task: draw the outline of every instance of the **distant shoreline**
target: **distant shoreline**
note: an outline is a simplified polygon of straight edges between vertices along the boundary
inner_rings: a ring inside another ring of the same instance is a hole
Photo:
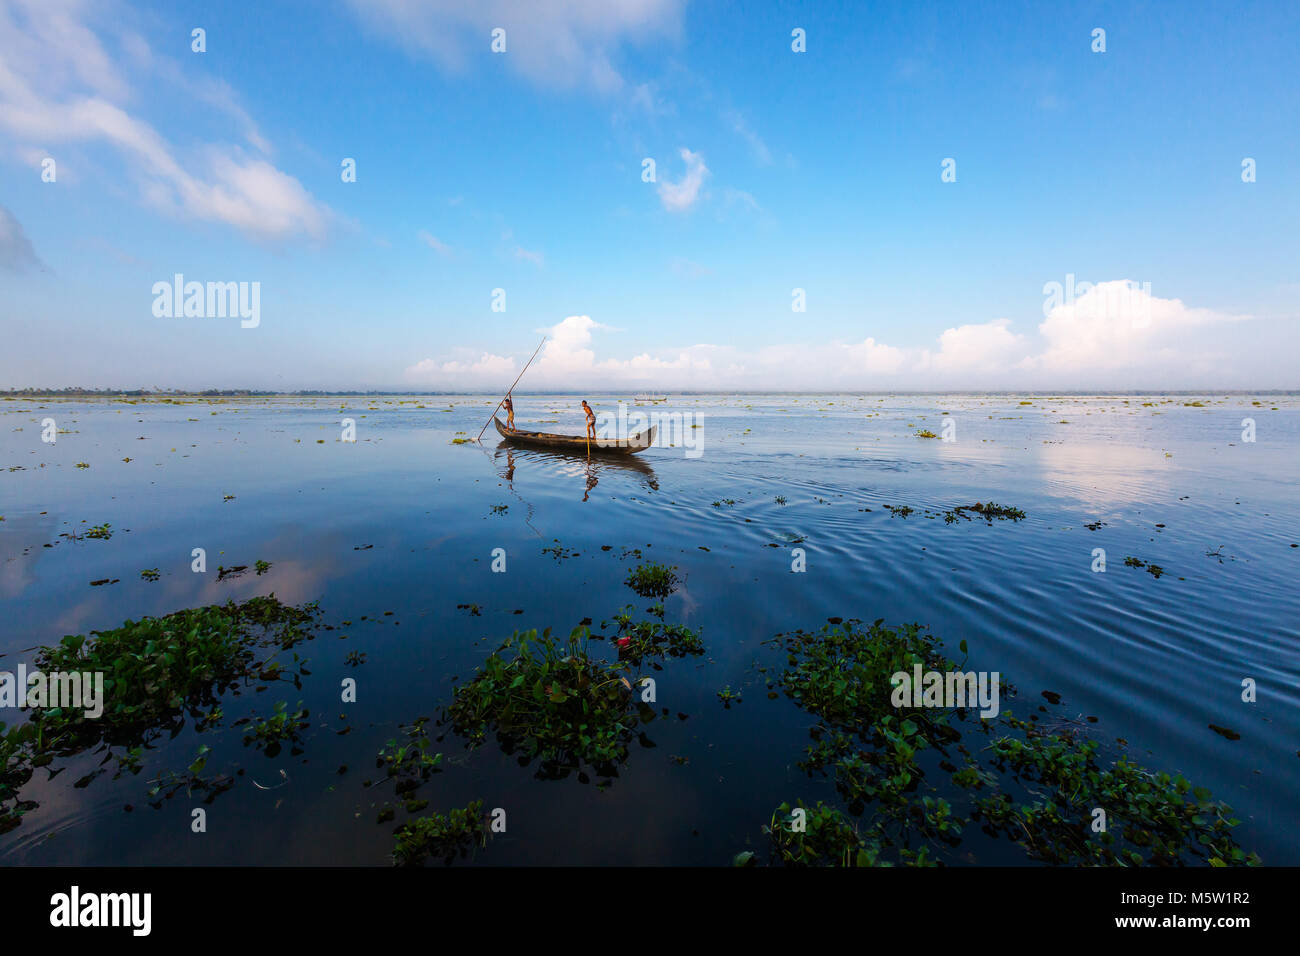
[[[1097,390],[1079,389],[1057,390],[1029,389],[981,390],[977,389],[928,390],[910,389],[876,390],[755,390],[737,389],[715,390],[683,390],[660,393],[655,399],[638,399],[632,396],[632,401],[662,401],[669,398],[690,396],[769,395],[773,396],[836,395],[889,396],[893,395],[978,396],[1012,395],[1066,397],[1158,395],[1178,396],[1237,395],[1265,395],[1288,396],[1300,395],[1300,388],[1222,389],[1154,389],[1135,388]],[[456,396],[500,397],[503,392],[483,389],[426,391],[406,390],[298,390],[288,391],[233,389],[226,390],[66,389],[0,389],[0,399],[80,398],[87,397],[114,398],[237,398],[367,396],[379,397],[390,396],[423,397]],[[516,390],[514,394],[521,396],[616,395],[622,390],[603,388]]]

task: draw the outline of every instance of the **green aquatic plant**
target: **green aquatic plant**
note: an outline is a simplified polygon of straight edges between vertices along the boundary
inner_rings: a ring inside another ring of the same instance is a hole
[[[84,537],[92,539],[107,540],[112,538],[111,525],[107,523],[97,526],[93,526],[84,533]]]
[[[547,628],[539,638],[535,630],[511,635],[486,661],[472,681],[456,690],[446,713],[455,731],[467,737],[471,746],[478,746],[493,731],[506,754],[521,750],[521,762],[540,761],[539,776],[560,778],[585,764],[610,777],[628,754],[628,745],[641,723],[653,719],[653,711],[643,703],[632,704],[631,682],[619,673],[618,667],[592,657],[588,652],[589,629],[579,626],[564,640],[553,637]]]
[[[978,822],[987,833],[1016,841],[1036,861],[1086,865],[1170,865],[1200,862],[1216,866],[1258,864],[1258,857],[1239,848],[1230,832],[1238,823],[1227,806],[1179,776],[1149,771],[1124,757],[1106,758],[1097,744],[1073,729],[1047,731],[1039,722],[1019,720],[1010,713],[978,718],[968,708],[893,706],[891,675],[919,666],[926,671],[951,672],[964,667],[943,656],[938,641],[915,624],[896,628],[832,618],[820,631],[780,635],[774,640],[787,652],[787,666],[779,681],[788,696],[822,721],[809,731],[813,741],[799,765],[809,774],[830,773],[850,815],[863,816],[863,831],[843,825],[824,808],[815,815],[823,838],[794,837],[789,829],[773,833],[774,862],[833,862],[850,859],[864,845],[872,862],[927,863],[962,841],[969,823]],[[957,725],[964,720],[966,730],[991,736],[991,745],[971,750]],[[940,772],[947,773],[953,789],[940,796],[931,780]],[[1097,828],[1098,809],[1105,812],[1106,826]],[[1043,692],[1049,703],[1059,703],[1059,694]],[[1053,725],[1070,727],[1069,720],[1053,720]]]
[[[155,582],[160,579],[160,570],[156,568],[154,569],[145,569],[140,571],[140,577],[144,580],[150,582]]]
[[[465,807],[450,810],[446,815],[435,813],[412,820],[399,826],[395,832],[394,863],[399,866],[411,866],[420,865],[430,858],[439,859],[448,864],[471,853],[475,847],[485,847],[489,830],[484,822],[482,801],[474,801]]]
[[[994,764],[1024,782],[1033,799],[1020,804],[1004,793],[994,793],[978,801],[978,814],[990,830],[1014,838],[1033,858],[1051,863],[1078,865],[1175,865],[1203,861],[1215,866],[1257,865],[1258,856],[1246,853],[1232,840],[1231,831],[1239,822],[1225,803],[1213,800],[1208,790],[1192,786],[1183,776],[1149,771],[1121,757],[1108,767],[1101,764],[1097,743],[1067,735],[1042,733],[1031,724],[1011,718],[1007,725],[1023,732],[1023,737],[1002,736],[992,742]]]
[[[829,726],[864,734],[887,715],[907,716],[917,709],[893,707],[891,677],[900,671],[910,673],[918,663],[926,672],[948,664],[941,652],[938,640],[917,623],[890,628],[880,619],[867,626],[855,618],[828,624],[813,632],[798,630],[777,636],[773,643],[778,643],[787,651],[787,667],[779,679],[784,692],[802,707],[821,717]]]
[[[986,503],[977,502],[973,505],[957,506],[944,514],[945,522],[950,524],[961,518],[969,519],[968,511],[982,517],[990,524],[995,520],[1010,520],[1014,522],[1025,519],[1026,515],[1023,510],[1013,507],[1001,505],[990,501]]]
[[[376,767],[384,770],[387,778],[395,781],[395,793],[400,796],[416,789],[431,778],[441,765],[443,756],[440,752],[435,752],[426,728],[428,717],[420,717],[410,725],[401,727],[405,742],[399,743],[397,738],[390,738],[376,756]]]
[[[632,606],[625,606],[612,620],[618,626],[614,641],[623,659],[636,664],[645,658],[662,657],[678,657],[703,654],[705,647],[699,633],[684,625],[663,622],[663,608],[660,603],[650,610],[661,620],[641,621],[632,620]],[[602,620],[602,628],[608,626],[608,622]]]
[[[250,725],[244,736],[244,743],[253,745],[255,749],[262,750],[267,757],[274,757],[279,753],[285,743],[296,744],[300,741],[301,732],[309,726],[309,712],[302,707],[302,701],[298,702],[297,709],[291,713],[287,710],[287,702],[281,701],[274,705],[274,713],[269,717],[257,719]]]
[[[664,597],[675,591],[680,581],[675,573],[676,568],[654,563],[647,563],[631,569],[624,583],[642,597]]]
[[[774,863],[797,867],[820,866],[864,867],[890,864],[879,861],[879,848],[865,839],[839,809],[819,801],[812,807],[806,807],[800,799],[793,807],[787,801],[776,808],[768,825],[763,828],[770,838]],[[747,860],[738,861],[742,865],[749,864]]]
[[[147,742],[168,731],[178,732],[188,714],[198,730],[206,730],[221,720],[220,695],[252,680],[278,676],[283,668],[272,658],[313,637],[318,611],[315,603],[297,607],[280,603],[273,595],[244,602],[190,609],[125,623],[117,628],[64,637],[57,645],[37,649],[36,667],[45,672],[103,674],[102,715],[89,719],[83,709],[34,707],[25,724],[7,731],[0,724],[0,831],[14,827],[36,803],[18,800],[18,790],[29,780],[32,767],[49,766],[57,757],[72,757],[104,742],[116,749],[118,773],[139,773]],[[86,782],[102,771],[94,771],[82,781]]]
[[[739,703],[743,702],[741,695],[735,692],[727,685],[717,692],[716,696],[723,704],[725,709],[729,709],[732,703]]]
[[[915,435],[915,437],[926,439],[935,439],[939,437],[937,434],[927,429],[919,430]]]

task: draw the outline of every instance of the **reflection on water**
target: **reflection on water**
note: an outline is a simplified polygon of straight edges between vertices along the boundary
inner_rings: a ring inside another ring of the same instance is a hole
[[[582,478],[585,483],[584,502],[597,484],[602,474],[628,474],[636,476],[647,490],[657,491],[659,487],[653,467],[646,461],[635,455],[623,454],[594,454],[590,456],[556,449],[521,447],[502,440],[494,451],[494,459],[500,464],[504,457],[504,466],[500,474],[513,486],[516,464],[522,462],[526,469],[531,465],[544,474],[555,474]]]
[[[784,660],[764,643],[777,632],[819,626],[829,616],[924,622],[951,647],[966,640],[972,668],[996,670],[1021,689],[1020,712],[1051,690],[1107,740],[1124,737],[1151,768],[1181,772],[1235,806],[1239,841],[1269,863],[1300,864],[1300,833],[1289,825],[1300,790],[1300,602],[1294,586],[1300,552],[1300,415],[1294,398],[1143,397],[899,396],[676,396],[672,407],[703,414],[704,456],[658,446],[638,455],[583,455],[534,446],[451,444],[459,432],[474,437],[492,403],[482,397],[245,399],[187,404],[10,402],[0,412],[0,671],[34,661],[31,647],[173,610],[273,593],[292,603],[319,599],[325,631],[307,647],[302,688],[274,686],[225,703],[225,723],[200,735],[189,724],[148,751],[141,774],[100,775],[81,788],[104,754],[84,754],[57,775],[41,767],[22,795],[41,804],[0,840],[3,863],[384,864],[392,848],[392,824],[378,825],[369,779],[379,750],[417,716],[437,713],[501,640],[517,630],[553,628],[557,634],[645,605],[623,582],[641,560],[674,565],[683,585],[663,601],[667,619],[699,630],[706,655],[662,672],[653,748],[636,748],[606,793],[575,780],[542,781],[491,746],[468,752],[448,737],[430,808],[445,810],[481,798],[511,809],[511,838],[493,842],[477,863],[723,863],[762,840],[761,828],[781,800],[836,800],[833,784],[791,770],[807,743],[807,716],[766,687]],[[200,744],[211,746],[204,772],[236,779],[217,807],[242,840],[178,841],[189,807],[184,791],[152,810],[148,781],[190,765]],[[243,720],[300,701],[313,717],[300,754],[271,757],[242,745]],[[566,429],[576,398],[516,396],[517,420]],[[944,522],[931,512],[992,500],[1026,511],[1023,522]],[[54,445],[41,445],[32,426],[53,410],[76,425]],[[360,422],[357,443],[336,442],[341,406]],[[948,417],[956,421],[956,443],[919,438]],[[218,580],[217,569],[261,561],[271,569]],[[339,682],[352,676],[362,688],[356,704],[339,704]],[[724,711],[716,694],[725,685],[744,695],[744,704]],[[1241,443],[1242,416],[1259,419],[1259,442]],[[1242,705],[1240,680],[1259,680],[1259,702]],[[1160,579],[1123,563],[1128,555],[1165,568]],[[791,573],[791,548],[806,550],[807,572]],[[1107,572],[1091,571],[1094,548],[1108,551]],[[86,539],[84,530],[107,522],[112,538]],[[493,574],[491,552],[506,552],[509,571]],[[191,570],[193,548],[206,550],[207,572]],[[555,819],[582,819],[580,842]],[[1231,741],[1207,729],[1210,723],[1240,734]]]

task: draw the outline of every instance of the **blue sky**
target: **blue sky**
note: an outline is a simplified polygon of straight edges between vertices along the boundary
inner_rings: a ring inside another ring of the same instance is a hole
[[[346,1],[240,4],[0,1],[0,387],[51,386],[463,389],[507,385],[547,329],[555,336],[526,382],[536,387],[776,388],[957,388],[1296,387],[1300,198],[1296,65],[1300,7],[1291,3],[802,3],[731,4],[659,0]],[[178,272],[189,281],[258,282],[261,308],[256,329],[227,317],[155,317],[153,284]],[[1091,282],[1051,308],[1046,285]],[[357,182],[342,182],[340,163],[355,158]],[[490,50],[493,28],[505,29],[505,53]],[[205,30],[206,52],[191,50],[193,28]],[[791,50],[793,29],[806,31],[806,52]],[[656,182],[642,181],[643,159],[655,159]],[[493,289],[505,289],[505,311],[492,311]],[[955,182],[940,178],[946,158],[955,160]],[[1105,52],[1093,52],[1095,28],[1105,29]],[[1255,182],[1243,182],[1244,159],[1255,161]]]

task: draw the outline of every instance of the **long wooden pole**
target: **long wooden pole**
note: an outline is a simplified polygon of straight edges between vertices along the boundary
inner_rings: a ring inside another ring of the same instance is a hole
[[[475,441],[481,442],[481,438],[487,427],[495,416],[498,409],[500,408],[506,397],[512,394],[513,389],[536,356],[548,338],[544,336],[541,342],[533,354],[525,365],[508,391],[502,398],[494,409],[488,420],[484,425]]]

